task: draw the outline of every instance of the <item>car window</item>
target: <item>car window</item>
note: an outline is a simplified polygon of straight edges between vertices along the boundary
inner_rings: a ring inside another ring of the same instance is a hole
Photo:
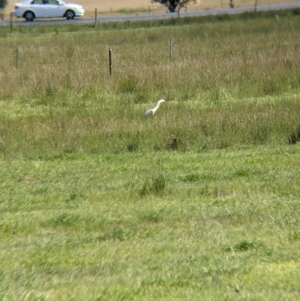
[[[59,2],[56,0],[48,0],[49,4],[54,5],[59,5]]]
[[[34,0],[30,3],[33,4],[38,5],[45,4],[49,4],[49,0]]]
[[[43,0],[34,0],[30,3],[33,4],[37,4],[38,5],[43,3]]]

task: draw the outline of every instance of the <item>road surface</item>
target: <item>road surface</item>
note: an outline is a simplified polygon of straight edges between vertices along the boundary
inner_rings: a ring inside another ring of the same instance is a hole
[[[110,22],[138,21],[165,19],[171,18],[184,17],[206,16],[211,15],[234,14],[242,13],[247,12],[255,12],[255,6],[247,7],[227,8],[211,10],[185,11],[184,10],[180,11],[180,15],[177,13],[149,14],[124,15],[116,16],[102,16],[97,18],[97,22],[101,23]],[[75,18],[74,20],[58,19],[52,20],[46,19],[48,20],[39,19],[33,22],[26,22],[22,19],[16,20],[13,21],[13,25],[31,26],[36,25],[71,24],[84,24],[96,22],[93,16],[88,18],[83,17],[81,18]],[[292,3],[260,5],[256,6],[256,11],[261,11],[289,9],[300,8],[300,2],[292,2]],[[0,26],[9,26],[11,22],[7,21],[0,20]]]

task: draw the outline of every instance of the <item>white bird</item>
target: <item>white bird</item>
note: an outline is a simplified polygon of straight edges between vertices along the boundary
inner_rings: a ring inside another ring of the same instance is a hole
[[[166,100],[162,99],[160,100],[159,100],[157,104],[154,108],[150,109],[149,109],[143,114],[146,116],[154,115],[155,113],[158,109],[161,103],[165,103],[165,101]]]

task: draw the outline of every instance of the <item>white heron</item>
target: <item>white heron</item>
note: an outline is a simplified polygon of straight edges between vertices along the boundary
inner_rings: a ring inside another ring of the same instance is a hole
[[[143,114],[146,116],[154,115],[155,113],[158,109],[161,103],[165,103],[165,100],[164,99],[160,99],[155,107],[151,109],[149,109]]]

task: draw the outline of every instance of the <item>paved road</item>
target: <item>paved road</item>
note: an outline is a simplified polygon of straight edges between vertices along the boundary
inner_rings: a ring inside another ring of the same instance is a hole
[[[100,23],[109,22],[135,21],[160,19],[177,18],[179,14],[175,13],[165,13],[161,14],[148,14],[130,15],[112,16],[108,16],[98,17],[97,21]],[[229,8],[210,10],[188,11],[186,12],[182,10],[180,13],[180,17],[208,16],[209,15],[235,14],[247,12],[254,12],[255,8],[254,5],[250,7],[238,7],[233,9]],[[86,18],[83,17],[72,20],[58,19],[60,20],[43,20],[41,19],[34,22],[26,22],[22,19],[12,22],[16,25],[24,25],[28,26],[35,25],[65,24],[83,24],[90,23],[94,22],[94,17]],[[300,2],[293,2],[291,3],[277,4],[261,5],[257,6],[256,11],[280,10],[285,9],[300,8]],[[7,26],[9,25],[9,22],[0,20],[0,25]]]

